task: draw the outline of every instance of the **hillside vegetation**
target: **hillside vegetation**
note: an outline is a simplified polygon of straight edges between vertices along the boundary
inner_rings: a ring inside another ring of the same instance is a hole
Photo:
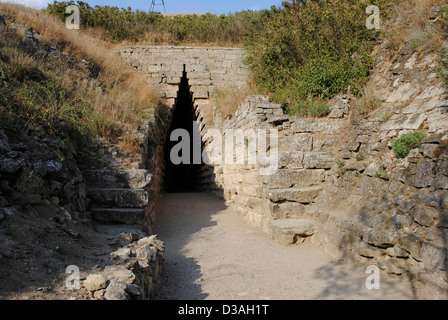
[[[231,15],[199,14],[171,15],[164,15],[154,12],[147,12],[138,10],[134,11],[130,8],[121,8],[109,6],[97,6],[93,7],[82,1],[57,1],[48,5],[46,11],[64,22],[66,18],[65,11],[67,6],[76,4],[80,8],[81,20],[81,27],[93,29],[105,39],[115,43],[123,41],[156,44],[192,44],[199,45],[207,44],[231,46],[236,45],[241,45],[245,34],[253,31],[259,23],[259,17],[263,14],[258,11],[243,11]]]
[[[46,13],[14,5],[0,4],[0,12],[8,22],[13,22],[18,27],[12,28],[10,23],[3,27],[0,36],[0,125],[9,132],[26,133],[30,130],[41,132],[47,135],[59,135],[68,130],[75,133],[83,141],[90,141],[99,136],[107,140],[113,140],[126,134],[131,135],[133,128],[137,127],[144,115],[144,110],[157,104],[158,96],[149,85],[142,85],[145,81],[130,69],[121,59],[113,54],[110,44],[85,33],[66,29],[64,25]],[[23,40],[24,27],[32,27],[37,33],[31,33],[32,37],[40,38],[31,43]],[[132,148],[132,142],[128,141],[126,147]]]
[[[54,2],[41,12],[18,6],[2,4],[2,10],[20,24],[33,27],[46,39],[53,39],[53,44],[41,40],[40,49],[32,53],[24,48],[21,37],[9,29],[1,33],[0,65],[2,125],[7,128],[37,128],[51,134],[58,130],[62,119],[82,135],[90,138],[100,134],[106,137],[116,136],[128,122],[132,127],[144,114],[144,110],[157,103],[157,94],[148,86],[140,86],[145,81],[112,53],[112,43],[199,44],[244,45],[247,53],[247,63],[252,71],[255,91],[268,94],[284,107],[287,112],[312,117],[325,116],[328,112],[327,101],[340,93],[351,93],[359,97],[365,94],[364,86],[369,77],[372,64],[371,52],[377,42],[386,42],[392,53],[400,51],[405,44],[413,50],[437,52],[441,56],[439,74],[448,80],[446,39],[447,29],[446,7],[440,7],[444,14],[436,21],[429,22],[426,18],[432,7],[440,3],[435,0],[378,0],[382,21],[382,30],[370,30],[366,28],[366,3],[352,0],[323,0],[319,1],[289,1],[269,10],[241,12],[227,15],[191,14],[170,16],[107,6],[92,7],[81,1]],[[65,7],[76,3],[81,9],[82,30],[75,31],[64,28]],[[56,44],[60,51],[70,54],[64,59],[49,59],[43,47]],[[241,100],[242,94],[233,93],[217,97],[228,105],[239,105],[230,100]],[[86,63],[78,64],[84,58]]]
[[[340,93],[350,93],[358,97],[364,95],[364,86],[369,77],[372,66],[372,48],[383,41],[390,43],[398,52],[403,45],[413,41],[416,46],[412,50],[440,51],[446,34],[446,19],[432,22],[427,19],[429,12],[440,1],[422,0],[388,0],[374,1],[380,10],[381,28],[369,30],[366,26],[367,14],[366,9],[370,2],[346,0],[323,0],[319,1],[298,1],[284,2],[282,8],[273,9],[267,13],[262,33],[253,33],[251,37],[246,38],[246,48],[249,53],[249,63],[260,90],[270,92],[277,101],[284,104],[290,113],[312,114],[318,116],[326,113],[325,108],[320,108],[320,112],[313,112],[320,101],[328,100]],[[312,102],[306,100],[318,100]]]
[[[384,0],[374,1],[380,10],[381,30],[366,28],[366,21],[369,15],[366,11],[369,1],[346,0],[323,0],[317,1],[293,0],[283,2],[281,6],[259,11],[246,11],[223,15],[206,14],[202,15],[191,14],[168,16],[157,13],[137,11],[107,6],[97,6],[93,8],[81,1],[77,2],[81,10],[82,26],[112,42],[186,45],[211,45],[244,46],[247,53],[247,63],[253,73],[256,91],[268,94],[284,107],[288,113],[312,117],[325,116],[329,112],[327,101],[340,93],[350,93],[358,97],[365,95],[364,86],[369,77],[372,66],[371,52],[375,45],[383,41],[388,42],[388,47],[396,52],[405,44],[413,46],[412,50],[437,51],[442,57],[448,55],[442,50],[446,35],[446,13],[436,21],[429,22],[427,18],[432,7],[444,4],[436,0]],[[46,11],[62,20],[66,18],[65,7],[75,1],[50,3]],[[446,61],[441,73],[446,79]]]

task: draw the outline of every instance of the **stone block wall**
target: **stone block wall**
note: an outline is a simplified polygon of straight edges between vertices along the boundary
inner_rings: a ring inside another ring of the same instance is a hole
[[[376,62],[376,68],[368,85],[370,91],[382,100],[382,104],[378,109],[366,116],[359,116],[354,113],[343,134],[337,139],[341,142],[334,149],[339,165],[334,167],[326,180],[326,185],[313,206],[313,211],[319,213],[319,225],[316,240],[337,257],[372,265],[376,265],[389,274],[410,279],[418,298],[448,298],[448,232],[446,221],[448,189],[447,178],[448,139],[447,90],[437,79],[435,71],[438,59],[433,55],[418,57],[415,53],[403,54],[391,62],[379,52]],[[403,159],[398,158],[392,149],[393,140],[415,130],[424,130],[428,136],[419,148],[412,150],[409,156]]]
[[[176,98],[178,89],[184,66],[185,65],[192,91],[195,99],[209,99],[213,93],[215,88],[222,88],[229,85],[237,86],[241,86],[246,83],[249,73],[248,69],[243,65],[244,51],[239,48],[201,47],[150,46],[126,46],[115,48],[115,52],[128,61],[129,64],[139,72],[146,75],[148,82],[155,85],[160,90],[162,98],[171,99]]]
[[[261,166],[229,164],[203,166],[199,183],[202,189],[214,192],[236,208],[254,226],[269,234],[274,240],[286,245],[309,241],[322,246],[336,257],[368,265],[375,265],[390,275],[410,278],[417,298],[448,298],[448,249],[447,204],[448,174],[447,170],[448,122],[446,90],[438,81],[435,71],[436,55],[420,57],[413,53],[400,55],[393,61],[380,53],[375,62],[375,70],[367,87],[367,94],[376,96],[381,102],[381,106],[367,114],[352,96],[340,95],[329,102],[331,112],[326,118],[312,119],[284,114],[282,108],[263,96],[249,96],[233,115],[218,127],[224,139],[232,129],[278,129],[278,171],[269,177],[258,174]],[[175,48],[173,56],[164,51],[157,59],[166,59],[170,62],[149,66],[156,52],[152,49],[125,47],[117,51],[136,68],[146,74],[166,92],[165,98],[173,96],[169,91],[177,92],[176,78],[180,78],[184,63],[194,92],[196,112],[204,135],[210,127],[206,124],[211,111],[207,102],[214,85],[227,82],[238,83],[239,76],[230,62],[233,71],[217,72],[224,69],[220,49],[204,48]],[[398,159],[392,149],[393,140],[404,134],[418,129],[427,132],[428,138],[405,159]],[[156,160],[155,166],[163,180],[163,162]],[[213,54],[217,59],[208,61],[204,55]],[[189,57],[201,64],[189,63],[185,57]],[[200,95],[198,87],[205,90],[208,94]],[[245,139],[244,143],[248,148],[251,139]],[[204,145],[212,142],[204,139]]]
[[[242,104],[232,117],[224,122],[221,130],[224,143],[232,131],[240,129],[245,134],[250,130],[265,130],[276,129],[278,133],[278,141],[268,140],[267,150],[275,146],[278,151],[278,169],[273,175],[261,175],[259,170],[264,167],[258,162],[252,165],[248,160],[248,151],[251,143],[258,143],[245,135],[244,140],[246,153],[244,164],[230,164],[226,162],[220,165],[203,167],[201,183],[204,190],[212,190],[241,212],[251,224],[269,234],[278,234],[273,226],[274,222],[278,220],[295,219],[296,224],[302,225],[302,221],[297,220],[307,218],[306,210],[321,191],[329,169],[334,165],[335,159],[330,149],[330,145],[336,138],[335,134],[345,123],[343,119],[306,119],[285,115],[280,105],[271,102],[268,96],[250,96]],[[293,234],[287,244],[295,242]]]
[[[368,85],[370,92],[380,98],[381,106],[369,113],[363,112],[354,98],[340,94],[329,103],[331,112],[327,118],[313,119],[284,115],[280,106],[270,103],[267,97],[248,97],[231,119],[225,121],[221,129],[224,135],[229,129],[246,128],[276,128],[279,132],[279,169],[273,176],[259,176],[258,166],[242,165],[223,165],[204,168],[204,180],[231,205],[238,209],[252,224],[270,235],[274,240],[287,245],[308,240],[327,249],[335,257],[367,265],[375,265],[390,275],[410,280],[417,298],[448,298],[448,170],[448,121],[446,88],[437,81],[435,56],[418,57],[414,54],[407,54],[394,61],[377,58],[377,67]],[[424,130],[428,136],[419,148],[412,150],[409,156],[403,159],[398,158],[392,149],[393,140],[413,130]]]

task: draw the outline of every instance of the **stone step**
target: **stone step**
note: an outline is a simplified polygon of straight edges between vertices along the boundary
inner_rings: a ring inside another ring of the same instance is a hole
[[[279,140],[279,152],[285,152],[289,151],[296,152],[308,152],[313,151],[313,135],[308,135],[305,134],[301,135],[296,135],[280,137]]]
[[[269,224],[269,233],[271,238],[278,243],[284,245],[288,245],[295,244],[304,240],[305,239],[314,235],[317,225],[316,221],[308,219],[282,219],[280,220],[271,220]]]
[[[326,175],[326,171],[323,169],[311,169],[295,170],[284,169],[278,170],[275,174],[268,176],[264,176],[264,182],[272,189],[282,189],[298,187],[309,187],[321,184],[325,179]]]
[[[144,189],[148,187],[152,184],[153,180],[153,175],[147,170],[134,169],[132,170],[86,170],[82,172],[83,175],[87,182],[87,186],[93,188],[114,189],[121,188],[140,189]]]
[[[272,202],[276,203],[284,201],[288,201],[300,203],[312,203],[319,194],[323,188],[323,186],[312,186],[314,187],[299,188],[273,189],[269,190],[268,194],[269,198]]]
[[[299,152],[295,151],[284,151],[279,153],[279,168],[292,169],[331,169],[335,165],[337,160],[333,153],[324,151]]]
[[[103,208],[139,208],[141,209],[147,207],[149,203],[149,192],[141,189],[100,189],[94,188],[92,189],[88,189],[88,195],[91,200],[91,207],[96,208],[100,207]]]
[[[145,213],[145,209],[125,208],[95,208],[90,210],[92,214],[92,218],[96,221],[103,224],[108,225],[137,225],[142,224],[144,217]]]

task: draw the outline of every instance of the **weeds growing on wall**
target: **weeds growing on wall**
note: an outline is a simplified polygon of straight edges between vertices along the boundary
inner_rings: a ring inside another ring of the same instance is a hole
[[[329,114],[330,110],[326,102],[324,101],[315,100],[311,99],[312,100],[299,100],[293,103],[289,106],[287,111],[292,115],[297,114],[306,117],[316,118],[325,116]]]
[[[244,99],[253,92],[253,88],[249,84],[241,87],[230,85],[224,88],[215,88],[211,99],[214,104],[216,108],[216,112],[220,115],[222,119],[226,119],[230,117],[234,111],[235,112]]]
[[[412,149],[420,148],[422,146],[422,142],[427,136],[426,132],[419,130],[406,134],[397,139],[393,141],[393,149],[398,158],[403,158],[407,157]]]

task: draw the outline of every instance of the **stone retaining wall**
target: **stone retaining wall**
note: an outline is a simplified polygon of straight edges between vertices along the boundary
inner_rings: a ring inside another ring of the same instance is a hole
[[[144,234],[136,232],[123,233],[116,237],[115,242],[123,247],[111,254],[111,257],[114,261],[114,265],[107,266],[101,272],[88,275],[83,282],[83,286],[86,290],[88,295],[97,300],[149,300],[152,296],[154,292],[154,286],[162,272],[164,257],[164,243],[158,239],[155,235],[149,237]]]
[[[340,95],[329,102],[331,112],[326,118],[312,119],[285,115],[279,105],[272,103],[267,96],[249,96],[236,112],[219,127],[224,139],[232,129],[277,129],[279,134],[278,145],[279,156],[278,171],[270,176],[259,175],[260,165],[241,164],[203,165],[199,183],[202,189],[214,192],[240,211],[252,225],[269,234],[274,240],[286,245],[311,241],[326,248],[335,257],[368,265],[375,265],[390,275],[410,278],[417,298],[448,298],[448,248],[447,205],[448,173],[447,169],[448,123],[446,89],[437,81],[435,56],[419,56],[407,53],[392,61],[378,53],[375,71],[367,87],[369,93],[379,98],[381,106],[369,114],[361,112],[362,108],[352,96]],[[213,49],[172,48],[173,56],[165,52],[157,59],[167,59],[168,63],[150,65],[158,50],[126,47],[118,50],[135,68],[147,74],[165,90],[165,98],[175,97],[167,91],[176,90],[184,62],[196,97],[195,107],[203,136],[209,128],[205,120],[210,109],[197,102],[210,96],[213,84],[217,84],[204,55],[210,54]],[[410,156],[399,160],[392,149],[393,140],[404,134],[418,129],[424,130],[428,135],[421,148],[412,150]],[[221,81],[238,81],[238,74],[225,72]],[[163,179],[163,161],[153,163]],[[186,57],[202,62],[201,66],[186,62]],[[208,94],[197,94],[200,85]],[[245,139],[243,143],[248,147],[251,139]],[[204,138],[205,145],[212,142]],[[163,151],[156,148],[156,155]]]
[[[221,165],[203,168],[202,180],[205,190],[211,184],[214,191],[242,213],[254,225],[270,235],[275,240],[286,245],[309,240],[323,246],[335,257],[368,265],[375,265],[390,275],[410,278],[417,298],[448,298],[448,170],[448,122],[446,89],[440,85],[434,72],[435,56],[419,58],[414,54],[403,55],[397,61],[388,62],[379,55],[376,70],[369,83],[373,93],[381,99],[383,105],[369,114],[363,113],[360,106],[355,107],[356,99],[341,94],[330,102],[331,115],[321,119],[311,119],[285,115],[279,106],[269,102],[267,97],[256,96],[247,98],[230,120],[225,121],[221,129],[224,135],[229,129],[248,128],[277,128],[279,132],[279,170],[274,175],[266,177],[258,175],[259,166],[241,165]],[[393,140],[418,128],[429,134],[420,148],[412,150],[410,155],[404,159],[398,159],[391,147]]]

